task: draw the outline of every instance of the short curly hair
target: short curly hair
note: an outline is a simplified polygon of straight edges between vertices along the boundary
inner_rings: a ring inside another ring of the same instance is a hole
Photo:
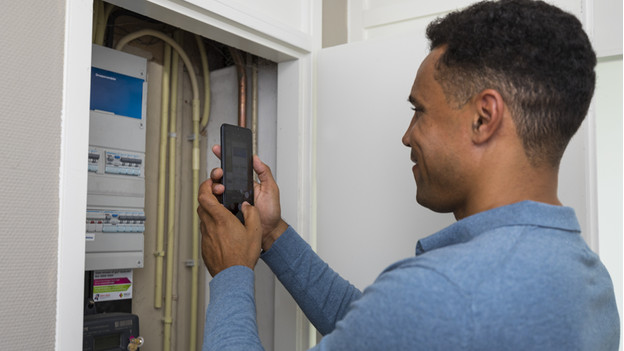
[[[596,56],[581,23],[576,17],[542,1],[524,0],[501,0],[497,1],[482,1],[460,11],[453,12],[430,23],[426,30],[431,49],[446,48],[437,64],[435,76],[442,86],[448,99],[461,106],[476,94],[485,89],[491,88],[499,91],[508,106],[527,155],[533,165],[546,163],[557,167],[569,141],[579,128],[587,112],[594,92]]]

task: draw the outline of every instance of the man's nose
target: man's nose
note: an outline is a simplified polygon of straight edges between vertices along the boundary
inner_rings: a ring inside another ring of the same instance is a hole
[[[409,140],[409,133],[411,128],[411,124],[410,127],[408,127],[401,140],[404,146],[410,147],[411,146]]]

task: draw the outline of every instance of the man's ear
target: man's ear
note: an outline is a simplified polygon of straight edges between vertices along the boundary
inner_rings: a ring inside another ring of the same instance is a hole
[[[485,89],[474,97],[473,102],[476,112],[472,121],[472,141],[476,144],[482,144],[490,140],[501,126],[505,109],[503,98],[499,92],[493,89]]]

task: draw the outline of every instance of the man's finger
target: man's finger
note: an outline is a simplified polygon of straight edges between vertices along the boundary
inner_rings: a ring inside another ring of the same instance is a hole
[[[257,155],[253,155],[253,167],[255,171],[258,175],[258,179],[259,179],[261,183],[270,182],[275,182],[270,169],[267,165],[263,163]]]
[[[200,220],[207,214],[201,205],[199,205],[196,210],[197,213]]]
[[[219,167],[215,168],[213,168],[210,173],[210,178],[215,182],[220,180],[223,176],[223,169]]]
[[[261,223],[258,211],[256,208],[245,201],[241,208],[244,217],[245,227],[248,228],[260,228]]]
[[[220,159],[221,159],[221,146],[219,144],[215,144],[214,146],[213,144],[212,150],[216,157]]]
[[[213,208],[218,205],[223,208],[214,194],[212,190],[213,188],[213,181],[210,179],[206,179],[200,186],[198,196],[198,201],[200,205],[209,215],[214,216],[213,212]]]
[[[198,193],[198,201],[202,206],[206,201],[210,201],[210,197],[215,197],[212,193],[212,187],[213,183],[212,179],[208,179],[203,182],[200,185]]]

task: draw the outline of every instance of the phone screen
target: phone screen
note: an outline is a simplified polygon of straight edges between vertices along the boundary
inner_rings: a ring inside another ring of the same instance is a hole
[[[251,130],[233,125],[223,124],[221,127],[221,164],[223,171],[223,183],[225,187],[225,191],[222,197],[222,203],[243,222],[243,217],[240,209],[243,202],[246,201],[253,205],[253,177],[252,154],[252,137]]]

